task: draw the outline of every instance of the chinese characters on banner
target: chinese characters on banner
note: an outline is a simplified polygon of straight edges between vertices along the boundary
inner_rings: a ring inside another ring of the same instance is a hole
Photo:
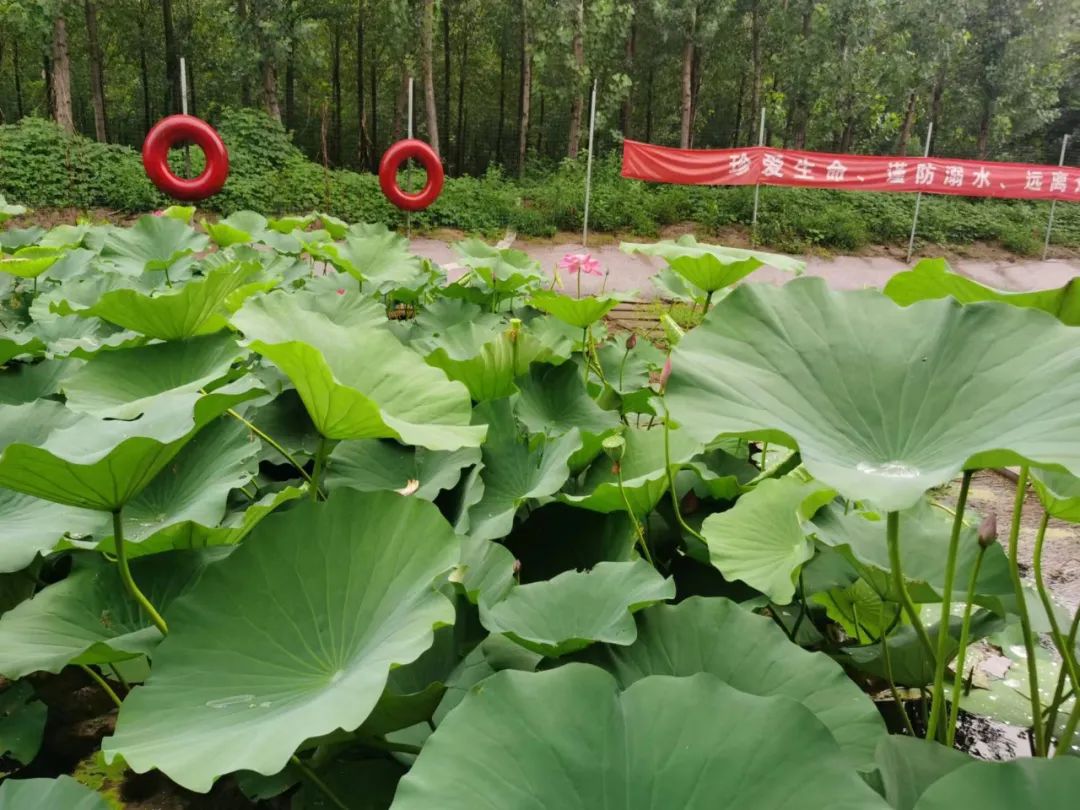
[[[922,192],[984,197],[1015,198],[1080,202],[1080,168],[938,158],[860,156],[785,150],[762,147],[710,150],[689,150],[646,144],[628,140],[624,144],[622,175],[629,178],[677,184],[722,185],[751,185],[758,184],[872,191]]]

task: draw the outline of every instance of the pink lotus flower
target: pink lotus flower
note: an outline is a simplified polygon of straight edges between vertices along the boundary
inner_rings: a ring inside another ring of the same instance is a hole
[[[157,217],[161,217],[165,216],[165,214],[164,210],[159,210],[152,211],[152,216]]]
[[[565,255],[558,263],[558,267],[570,273],[582,273],[599,276],[604,275],[600,268],[600,262],[588,253],[570,253]]]
[[[336,290],[337,295],[344,295],[346,291],[344,288],[340,288]]]

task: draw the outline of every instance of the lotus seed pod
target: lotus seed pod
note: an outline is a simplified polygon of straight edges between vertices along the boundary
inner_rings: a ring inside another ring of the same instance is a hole
[[[995,513],[991,512],[982,521],[978,530],[978,542],[983,549],[987,548],[997,541],[997,521]]]

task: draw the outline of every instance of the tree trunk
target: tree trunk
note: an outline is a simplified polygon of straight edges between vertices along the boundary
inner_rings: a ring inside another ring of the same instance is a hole
[[[96,7],[93,0],[84,0],[84,7],[87,31],[87,41],[89,60],[90,80],[95,126],[96,139],[101,142],[107,142],[107,124],[102,56],[98,32]]]
[[[53,30],[51,70],[51,87],[53,116],[59,126],[68,133],[75,133],[73,116],[71,90],[70,63],[66,26],[66,22],[63,16],[58,16],[54,19]]]
[[[172,12],[172,0],[162,0],[162,7],[164,34],[166,73],[166,95],[165,108],[168,114],[181,112],[180,103],[181,94],[176,36]]]
[[[273,60],[269,54],[265,54],[262,58],[261,70],[263,103],[265,111],[275,122],[282,123],[282,117],[278,94],[278,87],[277,70]]]
[[[654,95],[654,68],[650,65],[647,77],[646,100],[645,143],[651,142],[652,138],[653,118],[654,111],[653,107]]]
[[[371,137],[370,166],[372,172],[377,172],[380,160],[378,136],[378,108],[377,53],[375,42],[372,39],[370,58],[371,65],[370,74],[371,118]]]
[[[196,87],[196,76],[194,64],[191,60],[186,60],[187,84],[187,90],[189,102],[189,111],[192,116],[198,116],[198,111]]]
[[[577,0],[574,11],[573,38],[572,45],[575,67],[573,81],[575,91],[573,96],[570,117],[567,156],[572,159],[577,159],[580,146],[581,125],[584,105],[584,95],[582,91],[585,69],[584,42],[584,0]]]
[[[625,45],[624,56],[624,69],[628,77],[632,75],[636,46],[637,30],[636,5],[633,5],[631,22]],[[621,130],[624,138],[630,138],[633,103],[633,84],[631,80],[630,86],[627,90],[627,94],[622,104],[621,117]]]
[[[994,107],[994,99],[990,97],[986,97],[983,102],[980,117],[979,127],[976,146],[977,158],[984,161],[988,156],[991,125]]]
[[[741,71],[740,74],[737,96],[736,110],[730,147],[733,148],[741,144],[741,128],[743,119],[745,80],[746,80],[745,71]]]
[[[682,57],[680,147],[689,149],[693,124],[693,67],[695,52],[695,42],[697,10],[695,5],[691,12],[691,18],[686,30]]]
[[[457,107],[457,128],[456,159],[455,163],[456,171],[459,175],[463,173],[465,124],[465,91],[468,60],[468,51],[469,37],[464,37],[462,43],[462,51],[459,72]]]
[[[895,152],[898,156],[902,156],[906,155],[913,125],[917,98],[917,90],[914,88],[910,91],[901,128],[896,145]]]
[[[146,45],[145,27],[140,20],[139,48],[140,52],[140,78],[143,100],[143,113],[144,135],[150,131],[152,119],[152,113],[150,97],[148,61]]]
[[[442,0],[441,11],[443,42],[443,65],[444,73],[442,87],[443,105],[440,131],[446,134],[447,150],[449,154],[450,148],[451,118],[451,53],[449,0]],[[466,42],[464,46],[467,50],[467,37],[465,37]]]
[[[539,96],[539,113],[538,124],[536,128],[537,133],[536,142],[536,151],[538,155],[543,155],[544,140],[545,97],[542,91]]]
[[[252,103],[251,83],[249,77],[249,72],[245,70],[242,74],[241,79],[241,105],[245,107],[250,107]],[[236,9],[236,13],[242,27],[245,31],[249,24],[246,0],[237,0]],[[258,37],[256,37],[256,42],[258,41]]]
[[[847,121],[842,133],[839,145],[839,151],[842,153],[849,153],[852,148],[856,127],[856,119],[852,117]]]
[[[501,165],[503,161],[502,155],[503,151],[504,122],[505,118],[505,85],[506,63],[506,48],[501,46],[500,51],[499,107],[497,131],[495,146],[495,159],[497,163]],[[505,46],[505,35],[503,43]]]
[[[763,70],[761,48],[761,29],[762,25],[759,0],[753,0],[751,7],[751,52],[752,74],[750,110],[750,120],[752,127],[758,125],[762,103],[762,76]]]
[[[930,122],[933,131],[939,130],[939,123],[941,115],[946,73],[946,65],[943,59],[938,70],[932,92],[930,116]],[[931,153],[935,152],[931,143]]]
[[[331,47],[332,55],[332,66],[331,87],[334,107],[332,116],[333,136],[333,161],[336,166],[341,166],[342,125],[342,98],[341,75],[341,27],[333,24],[333,31]]]
[[[695,51],[692,65],[691,96],[691,122],[696,121],[699,93],[701,82],[701,63],[702,53],[701,49],[695,48]],[[694,148],[695,134],[693,126],[691,126],[689,144],[690,148]]]
[[[286,129],[293,129],[295,125],[295,95],[296,73],[295,45],[291,45],[286,58],[285,83],[285,99],[284,122]]]
[[[364,26],[365,18],[364,0],[358,0],[357,9],[356,50],[356,92],[358,127],[357,150],[357,159],[360,166],[364,164],[370,144],[365,104],[364,66],[365,32]]]
[[[434,0],[423,0],[423,4],[421,24],[421,56],[424,86],[428,141],[437,155],[440,155],[438,119],[433,71],[433,37],[434,15]]]
[[[18,38],[13,38],[13,60],[14,84],[16,95],[16,107],[19,120],[24,116],[24,112],[20,70],[19,49]]]
[[[532,57],[528,16],[527,0],[521,0],[522,24],[522,55],[521,78],[519,101],[519,127],[517,172],[520,178],[524,175],[529,129],[529,122],[531,109],[532,71]]]
[[[398,141],[408,133],[407,110],[408,92],[411,75],[411,69],[407,63],[402,68],[397,96],[395,102],[395,110],[392,141]]]

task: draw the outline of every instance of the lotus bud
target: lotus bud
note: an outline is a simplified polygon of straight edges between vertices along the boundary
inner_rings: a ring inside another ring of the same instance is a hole
[[[344,288],[340,288],[336,290],[336,294],[339,295],[344,295],[346,291]]]
[[[418,479],[409,479],[405,487],[394,490],[398,495],[407,496],[414,494],[419,489],[420,483]]]
[[[510,325],[507,334],[512,343],[516,343],[520,334],[522,326],[522,321],[517,318],[510,319]]]
[[[632,332],[627,339],[625,344],[627,351],[632,350],[636,347],[637,341],[637,334]]]
[[[668,355],[662,370],[659,381],[660,387],[660,393],[663,394],[665,390],[672,371],[671,357]]]
[[[996,514],[992,512],[982,520],[978,530],[978,541],[981,547],[985,549],[989,547],[997,541],[998,534]]]
[[[520,575],[521,570],[522,566],[520,559],[516,559],[513,561],[512,570],[513,576],[517,579]]]
[[[603,450],[610,459],[617,464],[622,460],[624,454],[626,442],[624,438],[620,435],[614,435],[608,437],[603,440],[602,445]]]

